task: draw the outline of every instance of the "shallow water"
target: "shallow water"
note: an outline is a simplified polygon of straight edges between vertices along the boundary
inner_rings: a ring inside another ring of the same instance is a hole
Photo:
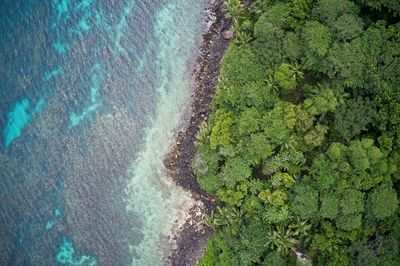
[[[182,207],[191,204],[189,194],[172,184],[166,176],[162,160],[173,140],[173,130],[178,126],[191,92],[191,71],[199,44],[206,1],[184,0],[115,1],[105,0],[0,0],[0,224],[0,265],[161,265],[170,245],[165,238],[181,214]]]

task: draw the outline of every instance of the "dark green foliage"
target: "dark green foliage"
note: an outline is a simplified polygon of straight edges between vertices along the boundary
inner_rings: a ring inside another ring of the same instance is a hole
[[[400,4],[398,1],[388,0],[359,0],[360,2],[369,7],[379,10],[386,8],[391,12],[398,15],[400,12]]]
[[[318,210],[318,191],[313,188],[307,185],[300,184],[294,187],[294,198],[292,202],[292,209],[294,213],[303,219],[308,219],[313,218],[316,214]]]
[[[248,45],[235,46],[233,45],[228,48],[223,59],[223,65],[221,71],[221,75],[223,76],[232,83],[236,85],[240,85],[244,84],[248,82],[256,82],[264,79],[265,73],[265,67],[259,63],[259,59],[253,51],[252,47]]]
[[[314,17],[323,23],[327,25],[332,25],[336,21],[344,14],[357,15],[359,11],[359,7],[355,4],[348,0],[338,0],[333,4],[331,0],[320,0],[314,8],[312,14],[313,12]]]
[[[259,20],[259,22],[262,21],[262,24],[271,24],[276,27],[281,28],[285,28],[287,24],[286,14],[287,10],[287,4],[282,3],[278,2],[278,3],[269,8],[268,9]],[[263,27],[261,26],[259,25],[259,27]]]
[[[399,11],[398,1],[380,0],[282,0],[276,1],[262,0],[252,1],[247,8],[238,0],[229,0],[227,4],[236,35],[222,62],[221,74],[213,102],[213,112],[208,123],[202,123],[196,140],[197,152],[193,165],[200,186],[218,198],[218,206],[206,222],[215,232],[199,265],[205,266],[284,265],[400,265],[399,179],[400,173],[400,25],[396,16]]]
[[[302,48],[299,35],[293,32],[288,32],[290,33],[287,33],[285,38],[283,41],[282,47],[284,56],[291,61],[294,62],[300,58],[302,53]]]
[[[353,39],[357,37],[362,33],[364,24],[361,18],[355,16],[350,14],[342,14],[337,20],[333,22],[331,27],[336,39],[340,41],[348,41]]]
[[[358,213],[360,213],[364,211],[364,196],[362,192],[353,189],[349,189],[341,193],[341,202],[340,200],[341,211],[344,215]]]
[[[302,39],[304,43],[306,66],[311,69],[318,71],[319,61],[323,59],[323,57],[327,54],[332,41],[332,33],[329,28],[320,23],[316,21],[308,21],[302,29]]]
[[[372,191],[369,197],[369,202],[372,212],[376,219],[382,220],[389,217],[393,215],[397,209],[398,205],[398,200],[396,192],[393,188],[387,185],[381,185]]]
[[[335,219],[337,216],[339,212],[339,197],[338,197],[333,193],[329,193],[322,196],[321,197],[321,202],[320,213],[322,218],[324,218]]]
[[[356,97],[358,98],[348,100],[345,104],[343,104],[339,107],[335,113],[335,119],[333,129],[337,131],[346,141],[349,141],[359,134],[363,131],[367,130],[369,125],[373,122],[376,116],[377,111],[374,106],[369,99],[364,99],[360,97]]]
[[[221,171],[221,176],[223,180],[227,185],[231,187],[237,183],[245,181],[251,176],[251,169],[248,163],[244,160],[238,157],[233,157],[235,158],[229,158],[226,162],[222,170]]]
[[[255,41],[253,43],[253,47],[258,58],[260,60],[268,67],[272,67],[276,64],[281,63],[283,59],[283,55],[282,51],[283,47],[283,40],[285,36],[285,32],[280,28],[270,23],[265,15],[262,15],[259,19],[255,25],[254,29],[254,33],[256,37]]]
[[[284,261],[280,255],[279,253],[275,252],[270,252],[265,258],[262,264],[260,265],[265,266],[275,265],[278,266],[285,265]]]
[[[247,140],[241,140],[237,146],[237,150],[244,159],[251,165],[255,166],[259,164],[264,159],[270,156],[273,152],[272,146],[271,146],[266,137],[265,134],[260,133],[256,133],[249,136]]]
[[[247,136],[251,135],[251,134],[259,131],[261,124],[261,115],[256,108],[248,108],[242,112],[239,117],[238,122],[238,133],[243,136]]]
[[[278,171],[287,171],[290,173],[297,173],[298,171],[297,167],[305,162],[304,156],[301,152],[294,149],[289,149],[289,150],[281,152],[282,153],[277,154],[271,158],[266,161],[263,170],[264,175],[269,175]]]

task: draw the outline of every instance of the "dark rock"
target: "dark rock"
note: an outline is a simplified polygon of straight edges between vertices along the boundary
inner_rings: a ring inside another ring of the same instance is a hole
[[[180,145],[174,145],[167,159],[170,164],[166,164],[167,170],[174,182],[185,189],[190,191],[194,199],[202,200],[204,206],[201,210],[203,215],[209,215],[215,207],[216,200],[200,188],[192,169],[192,162],[195,157],[196,149],[194,142],[201,123],[206,120],[210,111],[210,106],[219,76],[221,59],[229,43],[229,39],[233,38],[233,31],[229,31],[231,24],[231,19],[225,19],[224,15],[221,11],[223,4],[223,0],[218,0],[210,7],[210,11],[215,15],[215,20],[207,32],[203,34],[203,42],[200,48],[201,54],[197,60],[198,64],[195,74],[195,91],[191,105],[194,115],[189,115],[185,127],[184,133],[179,133],[175,141]],[[193,223],[197,210],[191,210],[190,215],[193,219],[188,219],[177,237],[177,247],[168,258],[166,265],[183,266],[187,266],[196,265],[201,256],[209,238],[212,234],[212,230],[205,226],[201,226],[201,230],[198,229],[198,222]]]

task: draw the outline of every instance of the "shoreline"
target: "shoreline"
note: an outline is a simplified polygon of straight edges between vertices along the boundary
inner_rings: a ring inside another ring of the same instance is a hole
[[[193,206],[189,209],[188,215],[182,226],[176,229],[177,233],[173,234],[172,240],[176,243],[164,264],[169,265],[178,266],[183,265],[196,265],[198,261],[201,257],[204,249],[212,233],[211,229],[202,224],[204,217],[210,214],[214,208],[216,199],[210,196],[200,188],[192,169],[191,164],[196,151],[196,147],[194,143],[200,125],[203,121],[207,121],[211,110],[211,104],[219,77],[221,60],[230,41],[223,38],[222,32],[230,28],[230,20],[224,17],[223,0],[216,0],[209,3],[209,7],[205,10],[209,13],[204,23],[208,23],[207,18],[212,17],[212,23],[202,34],[203,39],[200,45],[200,54],[197,58],[193,72],[194,80],[193,84],[194,88],[189,104],[190,104],[189,112],[187,118],[182,121],[182,126],[176,134],[174,143],[170,150],[166,155],[164,161],[168,176],[172,179],[174,183],[190,193],[192,198],[195,202]]]

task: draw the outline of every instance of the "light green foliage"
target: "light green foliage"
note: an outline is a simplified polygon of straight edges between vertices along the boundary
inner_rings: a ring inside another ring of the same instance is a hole
[[[215,116],[215,122],[213,128],[212,126],[212,130],[210,138],[210,145],[211,149],[215,149],[220,145],[228,145],[233,142],[233,139],[231,135],[231,129],[233,122],[233,117],[231,113],[224,110],[224,109],[220,109],[216,111]]]
[[[274,207],[281,207],[285,205],[285,202],[287,198],[287,194],[285,191],[277,189],[279,190],[269,191],[271,190],[264,190],[259,193],[258,198],[263,202],[271,205]]]
[[[293,177],[287,173],[278,172],[276,173],[275,173],[271,179],[271,182],[273,187],[278,188],[282,186],[287,188],[291,188],[294,185],[295,181]]]
[[[280,190],[276,190],[271,193],[271,195],[270,204],[275,207],[280,207],[285,205],[285,202],[287,198],[287,194],[284,191]]]
[[[239,206],[241,205],[244,198],[247,193],[247,187],[241,186],[236,186],[235,188],[223,189],[218,190],[217,193],[218,198],[223,202],[231,206]]]
[[[271,205],[266,205],[265,210],[261,213],[262,219],[262,220],[269,224],[281,224],[286,222],[292,218],[287,206],[286,205],[281,207],[275,207]]]
[[[327,128],[319,124],[315,126],[315,127],[308,131],[306,135],[304,136],[305,144],[312,147],[316,147],[321,146],[325,138],[325,134],[327,133]]]
[[[276,145],[281,144],[287,139],[294,128],[296,122],[295,118],[294,105],[283,103],[285,102],[279,102],[274,109],[264,115],[263,120],[263,125],[264,131],[268,139],[271,143]]]
[[[301,134],[303,134],[306,132],[313,126],[315,118],[310,113],[303,109],[304,108],[299,107],[296,111],[296,125],[295,129]]]
[[[200,126],[199,131],[197,135],[196,134],[196,139],[195,144],[198,146],[203,144],[209,141],[209,137],[211,130],[208,124],[204,121],[200,124]]]
[[[218,262],[218,254],[216,250],[215,249],[213,241],[210,240],[207,245],[203,256],[198,263],[197,266],[216,266]]]
[[[261,202],[259,198],[253,195],[250,195],[246,197],[243,204],[242,209],[245,214],[251,216],[257,216],[260,211],[262,211],[263,207]]]
[[[296,87],[296,78],[292,69],[290,65],[286,63],[282,63],[274,73],[274,80],[278,85],[281,89],[281,93],[282,95],[286,95],[292,92]]]
[[[359,172],[367,170],[370,166],[370,162],[368,156],[367,150],[364,146],[360,141],[352,141],[349,147],[348,154],[350,161],[355,170],[355,171]]]
[[[289,6],[287,10],[287,18],[288,22],[287,22],[292,28],[296,28],[302,25],[304,20],[310,16],[311,11],[311,7],[312,1],[310,0],[292,0],[294,1],[290,1]]]
[[[233,41],[234,43],[239,45],[244,44],[250,43],[253,39],[253,37],[248,32],[242,31],[237,31],[234,37],[235,37]]]
[[[371,207],[372,212],[376,219],[382,220],[388,218],[394,214],[398,207],[398,200],[396,191],[391,187],[387,185],[381,185],[373,190],[369,197],[369,200]]]
[[[345,158],[346,146],[343,145],[343,144],[335,142],[333,142],[330,146],[327,152],[328,157],[333,161],[340,161],[344,159]]]
[[[217,207],[217,209],[215,213],[214,211],[211,215],[205,222],[207,225],[215,229],[219,228],[220,227],[229,226],[231,230],[232,234],[236,235],[238,232],[240,226],[241,220],[241,212],[234,207],[229,206],[231,207],[223,208]]]
[[[224,3],[226,7],[227,5],[228,11],[227,15],[226,13],[226,18],[232,18],[235,23],[236,21],[236,23],[244,17],[244,6],[241,2],[240,0],[226,0]]]
[[[339,103],[332,89],[326,86],[319,86],[311,96],[304,101],[303,105],[304,107],[310,114],[315,115],[323,114],[327,112],[331,112],[335,111]]]

